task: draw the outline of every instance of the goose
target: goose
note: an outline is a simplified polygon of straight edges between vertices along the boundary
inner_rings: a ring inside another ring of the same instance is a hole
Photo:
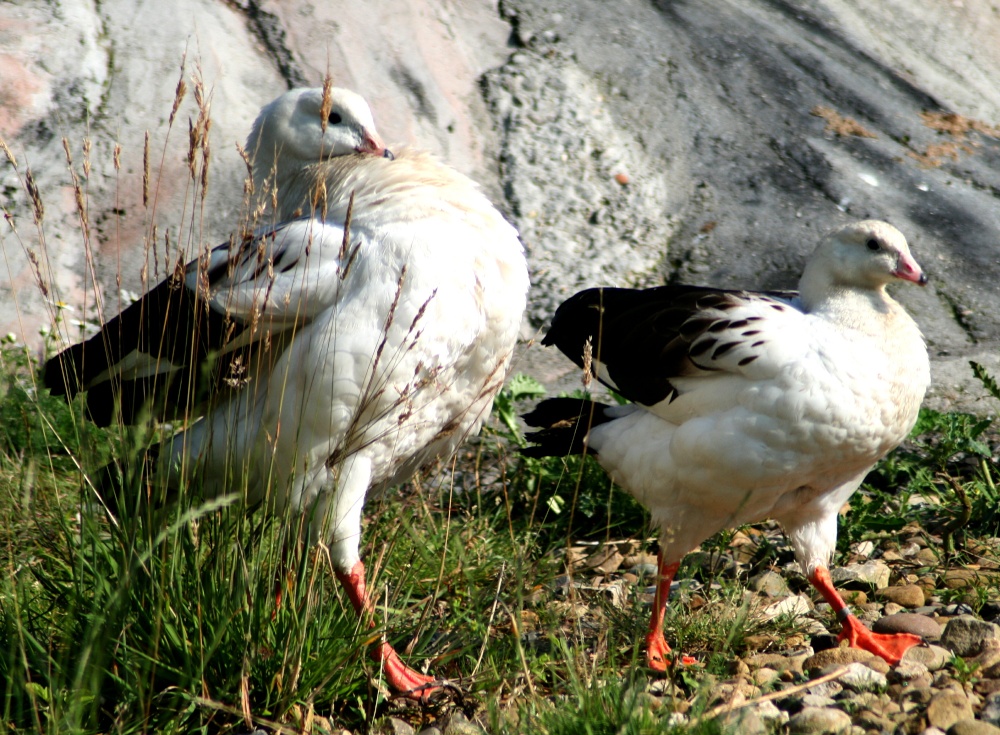
[[[368,103],[349,89],[290,90],[263,108],[247,141],[254,188],[271,199],[275,221],[206,252],[148,291],[86,341],[69,347],[44,365],[44,382],[52,394],[71,398],[85,390],[87,413],[96,424],[173,421],[179,429],[152,449],[145,464],[150,477],[176,491],[194,479],[207,497],[240,492],[249,506],[263,503],[275,513],[287,508],[304,515],[311,542],[327,546],[336,574],[359,617],[373,625],[374,609],[359,551],[363,502],[368,494],[408,480],[422,465],[450,454],[482,425],[508,369],[526,302],[529,275],[518,234],[470,179],[416,148],[389,152],[376,131]],[[419,699],[435,692],[435,679],[406,666],[390,644],[381,641],[371,651],[393,689]]]
[[[927,280],[900,231],[886,222],[867,220],[846,225],[825,236],[808,259],[796,292],[759,292],[680,285],[644,289],[592,288],[574,295],[558,307],[543,343],[555,346],[590,375],[632,402],[619,407],[575,398],[548,398],[523,419],[537,429],[525,454],[537,457],[590,452],[619,485],[647,507],[660,530],[655,601],[645,641],[648,666],[664,671],[672,652],[663,635],[663,624],[670,584],[684,555],[718,530],[771,518],[781,522],[804,574],[835,612],[842,626],[839,639],[894,663],[921,638],[909,634],[875,635],[859,621],[833,586],[828,567],[836,543],[837,515],[877,461],[909,436],[930,380],[927,350],[917,324],[886,291],[887,284],[903,281],[924,285]]]

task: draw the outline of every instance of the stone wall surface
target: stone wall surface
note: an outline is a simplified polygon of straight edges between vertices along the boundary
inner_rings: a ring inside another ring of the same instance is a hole
[[[119,284],[135,292],[166,271],[165,240],[189,253],[225,240],[240,224],[245,167],[237,151],[261,105],[291,86],[320,84],[324,75],[367,96],[387,142],[426,147],[478,181],[519,228],[529,253],[534,284],[525,337],[536,334],[562,298],[587,285],[647,285],[676,281],[732,286],[793,287],[804,259],[824,230],[864,216],[887,219],[901,228],[932,280],[926,289],[899,288],[897,294],[925,329],[934,363],[934,404],[989,410],[967,364],[973,358],[1000,374],[1000,2],[989,0],[628,0],[407,0],[309,2],[302,0],[17,0],[0,4],[0,134],[18,161],[17,169],[0,159],[0,205],[10,216],[0,230],[0,327],[35,345],[57,299],[80,308],[93,303],[95,281],[114,312]],[[211,111],[209,187],[203,200],[195,191],[186,159],[196,77],[201,79]],[[576,382],[567,361],[536,346],[527,348],[517,367],[557,386]],[[87,205],[86,229],[78,213],[62,140],[67,139]],[[29,168],[46,209],[41,227],[35,227],[24,183]],[[149,131],[152,179],[149,204],[142,204],[143,139]],[[167,126],[183,61],[187,93],[170,131]],[[39,290],[37,271],[51,288]]]

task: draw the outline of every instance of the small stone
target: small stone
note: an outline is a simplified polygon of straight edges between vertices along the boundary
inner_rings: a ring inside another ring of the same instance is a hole
[[[830,680],[814,686],[810,686],[807,690],[808,693],[832,699],[837,697],[843,691],[844,687],[839,681],[834,680]]]
[[[766,735],[773,730],[759,715],[755,708],[749,707],[744,707],[720,716],[715,720],[721,725],[722,732],[737,732],[743,735]]]
[[[879,599],[897,604],[905,608],[917,608],[923,606],[925,601],[925,595],[923,590],[919,585],[913,584],[893,586],[878,590],[875,596]]]
[[[789,619],[795,619],[809,614],[812,608],[808,599],[799,595],[793,595],[777,601],[769,605],[762,610],[759,615],[762,621],[768,621],[780,617],[785,617]]]
[[[894,729],[894,723],[889,719],[868,710],[863,710],[854,715],[852,720],[855,725],[861,727],[864,731],[889,732],[891,733]]]
[[[996,692],[987,697],[980,714],[982,720],[995,725],[1000,725],[1000,692]]]
[[[941,646],[933,645],[927,646],[919,646],[913,647],[907,650],[902,657],[902,661],[909,661],[921,663],[931,672],[937,671],[945,667],[952,657],[951,652]]]
[[[1000,692],[1000,679],[980,678],[974,685],[974,689],[980,696],[987,697]]]
[[[807,658],[803,663],[803,670],[810,672],[818,671],[831,666],[839,666],[857,662],[865,662],[875,657],[873,653],[860,649],[845,647],[839,647],[821,651]]]
[[[753,706],[760,718],[766,723],[773,725],[782,725],[788,721],[789,717],[788,713],[781,710],[770,700],[760,702]]]
[[[759,651],[767,648],[779,642],[779,638],[775,636],[766,634],[755,634],[744,637],[743,642],[745,648],[749,651]]]
[[[966,719],[955,723],[947,732],[947,735],[1000,735],[1000,729],[992,724],[974,719]]]
[[[885,675],[861,663],[851,663],[843,674],[838,677],[843,686],[858,692],[871,691],[882,691],[889,685]]]
[[[430,726],[420,731],[419,731],[418,735],[443,735],[442,731],[438,728],[434,726]]]
[[[811,707],[806,707],[790,719],[787,725],[788,731],[791,735],[839,735],[849,733],[851,729],[851,719],[849,715],[836,709]]]
[[[1000,626],[980,620],[968,615],[963,615],[950,620],[943,631],[941,638],[941,645],[959,656],[966,657],[973,656],[979,653],[985,640],[1000,638]]]
[[[832,707],[836,705],[836,701],[831,697],[818,694],[807,693],[803,695],[800,700],[802,707],[821,708]]]
[[[458,711],[453,711],[448,718],[447,724],[443,727],[443,735],[484,735],[483,729],[469,720],[464,714]]]
[[[914,555],[917,560],[934,564],[938,563],[938,556],[937,552],[928,547],[929,548],[923,548]]]
[[[902,660],[897,664],[893,670],[892,675],[894,680],[909,681],[928,675],[929,671],[928,667],[922,663],[908,659],[904,656]]]
[[[967,602],[957,602],[945,606],[940,612],[941,615],[949,617],[953,617],[965,615],[973,615],[975,611],[973,609]]]
[[[878,656],[877,656],[863,663],[864,665],[876,672],[883,675],[888,674],[891,669],[891,667],[885,660]]]
[[[996,572],[989,572],[981,570],[965,569],[951,569],[945,572],[942,582],[947,589],[963,589],[967,587],[977,588],[982,587],[986,587],[996,583],[998,576]]]
[[[752,679],[756,685],[763,688],[771,685],[780,678],[780,674],[777,670],[765,667],[758,669],[752,673]]]
[[[849,586],[856,589],[870,587],[881,589],[889,586],[890,568],[883,562],[874,559],[863,564],[850,564],[843,567],[837,567],[831,570],[831,577],[835,585],[842,587]]]
[[[406,722],[394,717],[382,717],[374,723],[371,731],[372,735],[416,735],[415,729]]]
[[[625,557],[622,563],[623,567],[630,570],[640,566],[647,567],[657,567],[657,555],[645,552],[639,552]]]
[[[883,616],[893,615],[898,613],[903,612],[904,608],[896,603],[891,602],[887,602],[883,608]]]
[[[928,705],[926,715],[929,723],[934,726],[946,731],[958,721],[974,718],[974,713],[968,698],[963,694],[952,692],[944,692],[934,696]]]
[[[803,663],[809,655],[801,654],[794,656],[786,656],[774,653],[758,653],[744,659],[751,670],[767,667],[775,670],[779,672],[791,671],[793,673],[799,674],[803,673]]]
[[[912,613],[898,613],[883,617],[873,623],[872,628],[873,632],[889,634],[898,633],[910,633],[921,637],[929,641],[938,641],[942,633],[941,626],[931,618],[924,615]]]
[[[784,577],[779,573],[772,571],[765,571],[752,578],[749,582],[749,587],[753,590],[769,597],[784,597],[789,595],[789,590],[788,585]]]
[[[866,609],[869,604],[866,592],[862,590],[845,589],[841,591],[844,600],[849,606]],[[860,610],[855,611],[861,618]],[[877,611],[867,611],[873,613],[877,616]]]

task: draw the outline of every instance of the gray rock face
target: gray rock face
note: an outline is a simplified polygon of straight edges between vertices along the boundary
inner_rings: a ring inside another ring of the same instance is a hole
[[[794,287],[804,259],[825,229],[862,217],[887,218],[902,229],[932,280],[927,289],[899,288],[898,295],[925,330],[934,360],[933,404],[987,410],[966,362],[972,357],[1000,373],[1000,257],[997,245],[1000,228],[1000,18],[990,0],[863,3],[856,0],[706,0],[639,0],[624,5],[593,0],[487,0],[349,2],[177,0],[155,3],[18,0],[0,5],[0,133],[19,160],[18,172],[0,159],[0,204],[18,228],[0,235],[10,269],[0,269],[0,326],[35,344],[38,328],[52,318],[47,301],[94,302],[95,279],[114,312],[118,284],[140,291],[142,268],[169,231],[172,255],[222,241],[240,224],[245,168],[237,152],[259,107],[291,85],[319,84],[325,72],[368,97],[386,141],[427,147],[479,181],[519,227],[529,251],[534,285],[529,313],[532,329],[543,327],[556,304],[578,288],[594,285],[646,285],[679,281],[739,287]],[[212,115],[209,190],[202,204],[186,172],[187,122],[197,115],[190,90],[168,137],[167,123],[185,49],[187,79],[199,67]],[[577,382],[568,362],[535,347],[517,365],[548,382]],[[61,144],[66,136],[86,195],[89,222],[83,233]],[[35,229],[24,188],[25,169],[30,168],[46,205],[42,236]],[[143,136],[150,130],[155,204],[142,205]],[[151,261],[147,278],[162,277],[166,264]],[[52,290],[44,296],[36,284],[38,267]],[[114,145],[121,144],[120,168],[114,168]]]

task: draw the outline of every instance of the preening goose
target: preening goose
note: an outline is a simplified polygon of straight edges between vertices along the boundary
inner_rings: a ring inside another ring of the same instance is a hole
[[[453,452],[467,436],[478,431],[506,374],[525,305],[529,275],[518,235],[470,180],[421,151],[403,150],[394,158],[382,144],[364,99],[346,90],[294,89],[263,108],[247,144],[258,192],[270,181],[278,223],[211,251],[151,290],[84,343],[70,347],[45,365],[45,382],[52,392],[70,397],[85,389],[89,413],[97,423],[132,422],[148,411],[157,419],[183,417],[183,429],[156,447],[149,465],[153,474],[173,489],[195,477],[208,495],[245,491],[249,503],[266,501],[307,514],[312,541],[327,544],[337,574],[358,614],[369,619],[374,612],[359,554],[363,502],[368,491],[403,482],[424,463]],[[382,643],[372,651],[394,689],[419,697],[432,690],[434,680],[405,666],[390,645]],[[345,219],[352,194],[353,210],[345,240]]]
[[[918,636],[873,634],[854,616],[832,585],[827,566],[835,547],[837,514],[876,462],[905,439],[914,424],[929,381],[929,358],[918,326],[885,290],[892,281],[927,282],[900,232],[885,222],[863,221],[840,228],[825,237],[808,260],[797,293],[765,293],[674,285],[643,290],[596,288],[577,293],[558,308],[543,344],[556,345],[564,354],[634,403],[619,407],[570,398],[548,399],[524,419],[540,429],[526,453],[535,456],[591,452],[612,478],[647,507],[661,530],[656,599],[646,640],[648,665],[664,670],[670,650],[661,631],[670,583],[684,554],[721,529],[773,517],[784,526],[802,570],[843,622],[840,638],[896,663]]]

